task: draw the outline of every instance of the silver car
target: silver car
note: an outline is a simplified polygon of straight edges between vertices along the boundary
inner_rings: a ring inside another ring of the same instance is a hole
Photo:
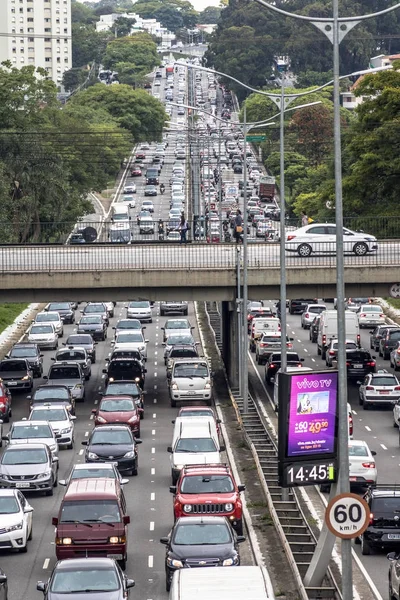
[[[164,340],[162,341],[167,341],[168,337],[175,334],[186,335],[191,335],[193,328],[188,320],[188,319],[168,319],[165,323],[164,327],[160,328],[164,331]]]
[[[65,362],[55,362],[50,368],[48,375],[42,378],[46,379],[48,385],[64,385],[70,389],[73,398],[77,401],[85,401],[85,385],[84,387],[85,378],[79,363]]]
[[[38,324],[34,323],[30,328],[27,334],[27,341],[38,345],[40,349],[52,349],[54,350],[58,348],[58,336],[52,323],[46,324]]]
[[[68,346],[68,347],[57,350],[54,360],[57,362],[77,362],[80,366],[84,375],[85,380],[89,380],[91,376],[91,365],[92,363],[86,349],[83,347]]]
[[[51,311],[44,311],[46,312],[41,312],[37,314],[33,323],[43,324],[47,324],[52,323],[58,336],[62,337],[64,332],[63,327],[63,322],[59,313],[54,311],[50,312]]]
[[[326,310],[326,306],[322,304],[308,304],[305,308],[304,312],[301,315],[301,327],[304,329],[309,329],[315,317],[322,313],[322,312]]]
[[[89,479],[93,478],[112,479],[119,481],[120,484],[123,485],[129,482],[129,479],[123,479],[117,467],[117,463],[113,462],[108,463],[80,463],[73,466],[69,474],[65,480],[60,480],[59,484],[63,486],[68,486],[71,480],[80,479]]]
[[[54,456],[58,456],[58,443],[56,434],[49,422],[45,420],[39,421],[25,421],[17,421],[13,423],[7,435],[2,438],[12,445],[33,443],[44,443],[49,447],[53,455]]]
[[[188,315],[188,302],[184,301],[169,301],[167,302],[160,302],[160,315],[163,316],[167,314],[177,314]]]
[[[0,459],[0,487],[5,488],[16,488],[24,491],[37,492],[43,492],[49,496],[53,496],[53,488],[57,486],[58,457],[53,456],[49,448],[45,443],[24,443],[20,445],[9,445],[5,450]]]
[[[131,301],[126,307],[126,317],[132,319],[137,319],[142,322],[143,321],[152,322],[152,311],[151,306],[149,301],[145,300],[146,301]]]

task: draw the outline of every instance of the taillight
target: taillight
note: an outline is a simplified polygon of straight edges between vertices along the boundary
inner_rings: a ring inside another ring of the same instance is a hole
[[[346,362],[346,367],[349,367],[350,365],[350,363],[348,362]]]
[[[376,366],[376,365],[375,361],[369,361],[368,363],[367,361],[367,365],[368,367],[372,367]]]
[[[302,363],[298,363],[297,367],[298,365],[298,367],[302,367]]]
[[[291,241],[291,240],[295,239],[296,236],[294,235],[288,235],[287,237],[287,241]]]
[[[380,313],[379,317],[382,318],[384,317],[384,314],[382,313]]]
[[[360,345],[360,334],[358,334],[357,337],[357,345]]]
[[[326,334],[322,335],[322,344],[325,345],[326,341],[326,335],[324,335]]]
[[[366,463],[362,463],[362,466],[365,468],[375,468],[375,463],[373,462],[368,462]]]
[[[330,356],[334,356],[335,355],[335,351],[334,350],[330,350],[329,353]]]
[[[394,389],[395,390],[397,391],[400,390],[400,386],[395,386]]]
[[[374,515],[371,511],[369,521],[369,525],[372,525],[374,520]]]
[[[366,390],[374,390],[374,387],[372,386],[366,386]]]
[[[305,315],[305,318],[309,318],[309,314],[307,312]]]
[[[360,314],[360,317],[365,317],[368,315],[364,314]]]
[[[289,341],[287,344],[287,348],[292,348],[293,346]]]
[[[349,434],[350,436],[353,435],[353,418],[351,414],[349,414]]]
[[[275,368],[278,366],[274,364],[272,364],[271,363],[270,368]]]

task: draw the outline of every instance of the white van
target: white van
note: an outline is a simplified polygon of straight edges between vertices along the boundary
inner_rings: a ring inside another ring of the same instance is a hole
[[[255,353],[256,347],[256,340],[260,338],[265,333],[280,332],[281,328],[280,319],[276,317],[257,317],[252,320],[250,334],[250,350]]]
[[[112,215],[111,220],[113,223],[120,222],[129,222],[130,218],[129,211],[129,207],[125,205],[126,206],[115,205],[112,209]]]
[[[326,359],[326,352],[330,342],[333,338],[337,338],[337,310],[327,310],[322,312],[319,324],[317,340],[317,351],[318,355],[321,355],[322,359]],[[360,333],[358,315],[352,311],[346,310],[345,313],[345,329],[346,339],[355,341],[360,346]]]
[[[167,374],[169,383],[170,401],[171,406],[175,407],[177,402],[184,401],[184,402],[203,401],[208,405],[212,404],[213,390],[212,374],[209,365],[206,359],[196,358],[176,358]]]
[[[182,433],[185,429],[192,428],[201,427],[205,424],[209,429],[213,436],[218,440],[218,436],[215,418],[210,415],[205,415],[203,416],[179,417],[175,419],[173,435],[172,446],[174,446],[178,437],[180,437]]]
[[[275,600],[270,577],[265,567],[253,566],[238,566],[233,568],[217,567],[206,567],[191,569],[177,569],[174,574],[170,590],[169,600],[214,600]]]

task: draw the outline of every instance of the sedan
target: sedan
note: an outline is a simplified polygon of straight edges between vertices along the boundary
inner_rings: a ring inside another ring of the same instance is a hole
[[[359,390],[359,404],[363,406],[366,411],[370,405],[392,405],[400,400],[400,383],[395,375],[390,373],[384,369],[375,372],[367,374],[362,382],[356,382],[360,385]]]
[[[304,312],[301,315],[301,327],[304,329],[308,329],[311,325],[311,324],[315,317],[321,313],[326,310],[326,306],[322,304],[308,304],[305,308]]]
[[[346,356],[347,378],[352,379],[362,377],[370,373],[375,373],[376,367],[375,357],[371,356],[370,352],[361,348],[354,350],[346,350]]]
[[[226,517],[212,516],[193,516],[190,518],[182,517],[177,520],[168,536],[160,538],[160,542],[166,546],[165,568],[166,576],[166,591],[170,590],[173,575],[176,570],[182,568],[214,567],[218,566],[223,567],[240,565],[240,557],[237,545],[245,540],[244,536],[237,536]]]
[[[152,321],[152,313],[150,301],[144,300],[142,301],[131,301],[126,307],[126,319],[136,319],[140,321],[148,321],[150,324]]]
[[[52,323],[58,336],[61,337],[63,336],[63,322],[58,312],[53,312],[47,311],[49,312],[41,312],[37,314],[33,323],[38,324],[48,324]]]
[[[76,417],[70,414],[64,404],[45,404],[34,406],[27,420],[36,422],[39,421],[45,421],[49,423],[56,436],[58,445],[60,446],[64,446],[68,449],[73,449],[74,443],[74,421]]]
[[[48,496],[53,496],[53,487],[57,487],[58,457],[53,456],[48,446],[43,443],[28,443],[30,444],[13,445],[9,445],[5,450],[0,459],[0,488],[13,488],[23,489],[32,492],[43,492]]]
[[[142,169],[138,166],[134,166],[131,171],[131,176],[134,177],[138,177],[142,176]]]
[[[48,385],[64,385],[69,389],[75,401],[85,401],[85,385],[84,387],[85,377],[78,362],[55,362],[50,368],[48,375],[42,378],[47,380]]]
[[[146,185],[144,189],[144,196],[157,196],[157,187],[154,185]]]
[[[178,207],[179,208],[172,208],[169,212],[169,217],[168,215],[169,220],[180,219],[180,218],[182,214],[182,209]]]
[[[136,193],[136,185],[132,183],[133,184],[129,184],[124,187],[123,194],[126,195]]]
[[[323,224],[313,223],[289,233],[287,235],[285,246],[286,251],[295,252],[301,257],[308,257],[313,253],[336,253],[336,224]],[[347,228],[343,228],[343,241],[345,253],[353,253],[357,256],[363,256],[378,249],[377,239],[373,236],[360,232],[355,232]]]
[[[54,350],[58,348],[58,336],[56,332],[53,324],[33,324],[28,331],[27,336],[27,341],[38,345],[40,349],[52,349]]]
[[[57,600],[66,597],[70,600],[81,600],[91,597],[101,600],[124,600],[129,597],[130,590],[135,584],[134,580],[130,579],[125,576],[116,562],[110,558],[81,558],[57,561],[50,579],[46,582],[38,581],[37,590],[43,592],[45,600]]]
[[[139,351],[132,351],[138,353],[140,357],[139,359],[131,357],[116,357],[108,361],[107,368],[103,368],[103,372],[106,376],[105,379],[105,385],[115,380],[133,380],[137,382],[139,386],[143,389],[144,385],[146,369],[145,370],[143,360]],[[117,353],[122,351],[116,350]]]
[[[374,350],[374,351],[378,351],[379,349],[380,340],[385,336],[388,329],[398,329],[398,325],[389,325],[379,325],[372,331],[370,331],[370,348]]]
[[[349,474],[350,486],[365,486],[372,485],[377,483],[377,470],[374,457],[376,452],[370,450],[366,442],[359,440],[349,440]]]
[[[65,385],[54,384],[56,385],[45,385],[38,387],[32,396],[28,395],[27,398],[30,402],[29,406],[31,411],[34,406],[45,404],[45,405],[58,404],[63,404],[68,411],[73,415],[75,414],[75,400],[72,395],[71,390]]]
[[[385,324],[385,315],[383,311],[381,306],[377,305],[369,304],[361,305],[357,311],[359,321],[359,325],[360,329],[363,327],[373,327],[377,325],[381,325]]]
[[[131,332],[126,332],[118,333],[115,338],[116,339],[110,343],[114,346],[114,350],[127,350],[132,349],[139,350],[145,360],[147,360],[147,346],[148,340],[144,338],[143,333],[139,331],[133,331]]]
[[[138,474],[138,454],[136,445],[143,442],[138,438],[134,438],[130,428],[126,425],[102,425],[94,428],[91,433],[89,439],[82,442],[82,445],[86,446],[85,459],[86,462],[106,462],[113,461],[117,462],[119,471],[129,473],[135,476]]]
[[[119,205],[127,206],[130,208],[135,208],[136,204],[136,203],[135,199],[133,195],[122,195],[117,201]]]
[[[85,348],[81,347],[72,347],[63,348],[57,351],[54,360],[57,362],[74,362],[79,364],[85,377],[85,380],[89,380],[91,376],[91,361]]]
[[[101,315],[95,315],[82,316],[78,324],[77,329],[77,334],[89,333],[94,340],[102,340],[104,341],[107,337],[107,324]]]
[[[5,358],[10,359],[26,359],[29,365],[34,377],[41,377],[43,373],[43,357],[37,344],[21,343],[17,343],[12,347],[11,351],[7,354]]]
[[[74,318],[74,310],[69,302],[51,302],[45,307],[44,311],[54,312],[58,312],[60,316],[63,323],[73,324],[75,319]]]
[[[265,366],[265,380],[268,385],[272,385],[275,378],[277,372],[281,366],[281,352],[273,352],[269,356]],[[287,366],[301,368],[305,358],[300,358],[297,352],[287,352]]]
[[[93,337],[89,334],[71,334],[67,339],[64,345],[67,347],[83,347],[87,352],[92,364],[95,364],[96,360],[96,347],[97,342],[94,342]]]
[[[32,518],[33,508],[19,490],[13,489],[2,489],[0,492],[0,545],[2,549],[17,550],[22,553],[27,552],[28,540],[32,540]]]
[[[144,210],[149,212],[150,213],[154,213],[154,206],[153,201],[149,200],[143,200],[142,203],[141,210]]]
[[[135,330],[140,330],[145,329],[139,319],[135,318],[126,318],[124,319],[119,319],[116,324],[116,325],[111,328],[115,331],[115,337],[119,332],[123,332]]]
[[[94,416],[95,426],[100,425],[120,423],[128,425],[135,437],[140,437],[140,410],[131,396],[106,396],[108,397],[103,397],[96,409],[91,409]]]
[[[53,456],[58,456],[58,440],[55,432],[50,424],[45,420],[32,422],[25,420],[21,421],[15,421],[12,425],[7,435],[2,438],[11,445],[25,444],[32,442],[38,442],[46,444],[51,451]]]
[[[160,328],[164,331],[164,337],[163,341],[166,342],[169,336],[177,334],[178,335],[191,335],[193,328],[187,319],[168,319],[165,323],[164,327]]]
[[[332,339],[329,344],[326,351],[326,367],[332,367],[337,359],[338,343],[337,339]],[[357,343],[353,340],[345,340],[345,344],[346,350],[355,350],[358,348]]]
[[[143,392],[138,383],[134,381],[124,380],[109,382],[104,392],[99,395],[104,397],[126,396],[130,396],[134,401],[137,406],[142,409],[140,415],[143,419],[144,411],[144,399]]]

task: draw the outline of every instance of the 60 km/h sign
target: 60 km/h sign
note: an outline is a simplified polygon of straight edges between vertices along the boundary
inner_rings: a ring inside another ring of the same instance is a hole
[[[362,534],[368,527],[370,516],[370,512],[368,504],[361,498],[355,494],[351,493],[344,493],[333,498],[329,503],[326,509],[325,516],[326,523],[329,529],[334,535],[343,539],[350,539],[355,538]]]

